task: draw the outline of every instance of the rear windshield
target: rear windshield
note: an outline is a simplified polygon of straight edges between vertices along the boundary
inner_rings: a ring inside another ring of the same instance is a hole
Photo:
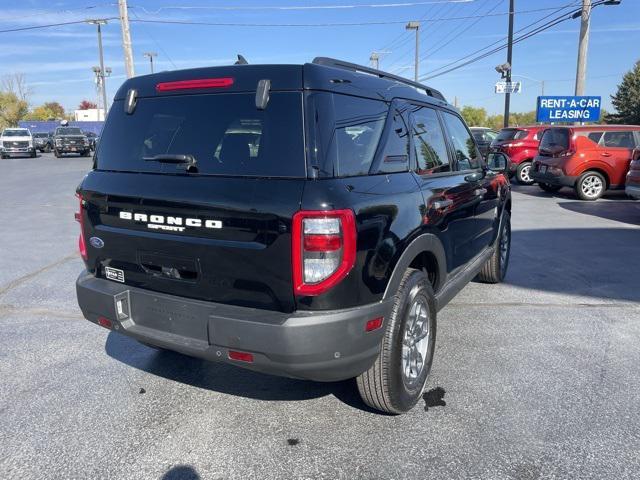
[[[571,131],[566,128],[551,128],[544,131],[539,147],[540,151],[555,153],[563,152],[569,149],[570,145],[570,141]]]
[[[192,95],[177,95],[139,99],[132,114],[125,113],[122,100],[114,102],[99,142],[96,164],[97,169],[121,171],[172,173],[184,173],[184,166],[156,161],[153,157],[160,158],[164,155],[190,155],[197,161],[197,174],[236,176],[281,177],[302,177],[306,176],[302,114],[302,94],[298,92],[272,92],[267,107],[259,111],[255,105],[255,93]]]
[[[527,131],[519,129],[507,128],[500,131],[495,139],[496,142],[502,142],[510,140],[519,139],[525,138],[527,135]]]

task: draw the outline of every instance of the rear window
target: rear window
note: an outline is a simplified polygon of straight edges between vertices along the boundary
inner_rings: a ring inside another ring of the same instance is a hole
[[[258,110],[255,105],[255,93],[193,95],[177,95],[139,99],[133,114],[124,113],[123,100],[114,102],[99,143],[96,165],[99,170],[168,173],[184,172],[184,166],[150,160],[161,155],[192,155],[197,163],[197,174],[210,175],[273,177],[302,177],[306,176],[302,113],[302,94],[298,92],[272,92],[266,110]]]
[[[500,142],[504,142],[504,141],[521,139],[526,137],[528,132],[526,130],[507,128],[500,131],[494,141]]]
[[[543,151],[555,154],[568,150],[570,146],[570,141],[571,131],[566,128],[551,128],[544,131],[541,139],[539,148],[541,152]]]

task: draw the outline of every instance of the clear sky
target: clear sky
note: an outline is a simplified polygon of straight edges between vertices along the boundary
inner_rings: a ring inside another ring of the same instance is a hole
[[[368,65],[372,50],[390,51],[382,56],[380,68],[413,77],[414,33],[405,31],[404,21],[422,20],[420,37],[421,75],[430,75],[442,67],[494,42],[498,45],[506,37],[508,0],[217,0],[129,0],[131,27],[136,74],[148,73],[150,67],[143,52],[155,50],[157,69],[164,70],[233,63],[236,53],[242,53],[250,63],[303,63],[317,56],[330,56]],[[91,67],[98,64],[96,32],[94,25],[81,24],[12,32],[0,33],[0,75],[16,72],[24,73],[33,91],[30,103],[37,105],[47,101],[58,101],[71,111],[84,99],[95,101],[97,96]],[[640,58],[640,0],[623,0],[620,6],[601,6],[593,10],[588,65],[587,95],[602,95],[605,108],[610,109],[610,97],[624,73]],[[514,46],[513,74],[523,76],[523,93],[514,96],[512,111],[533,110],[541,85],[534,80],[546,80],[545,94],[573,94],[580,20],[569,20]],[[38,0],[1,0],[0,30],[87,19],[118,16],[117,1],[83,0],[54,1]],[[457,97],[459,105],[483,106],[491,113],[502,112],[503,97],[493,93],[493,85],[500,78],[493,68],[506,60],[506,49],[477,62],[424,82],[442,91],[451,103]],[[546,17],[550,18],[577,8],[581,0],[516,0],[515,31]],[[119,21],[113,20],[104,27],[105,63],[114,70],[107,82],[109,99],[125,78]],[[250,26],[228,25],[186,25],[142,23],[141,19],[218,23],[254,24]],[[568,7],[557,14],[554,10],[564,6]],[[348,23],[353,25],[324,25],[336,23]]]

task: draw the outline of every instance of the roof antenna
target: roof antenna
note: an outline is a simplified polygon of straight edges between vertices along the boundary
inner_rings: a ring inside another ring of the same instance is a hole
[[[241,54],[237,54],[237,61],[233,64],[236,65],[247,65],[248,63],[246,59]]]

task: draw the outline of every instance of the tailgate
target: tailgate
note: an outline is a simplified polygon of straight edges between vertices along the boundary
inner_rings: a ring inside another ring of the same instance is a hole
[[[106,267],[122,270],[125,284],[165,293],[221,303],[292,312],[294,306],[291,261],[291,218],[299,208],[304,183],[303,179],[271,179],[200,176],[176,176],[93,171],[84,179],[80,193],[85,201],[83,216],[89,269],[99,277],[105,277]]]

